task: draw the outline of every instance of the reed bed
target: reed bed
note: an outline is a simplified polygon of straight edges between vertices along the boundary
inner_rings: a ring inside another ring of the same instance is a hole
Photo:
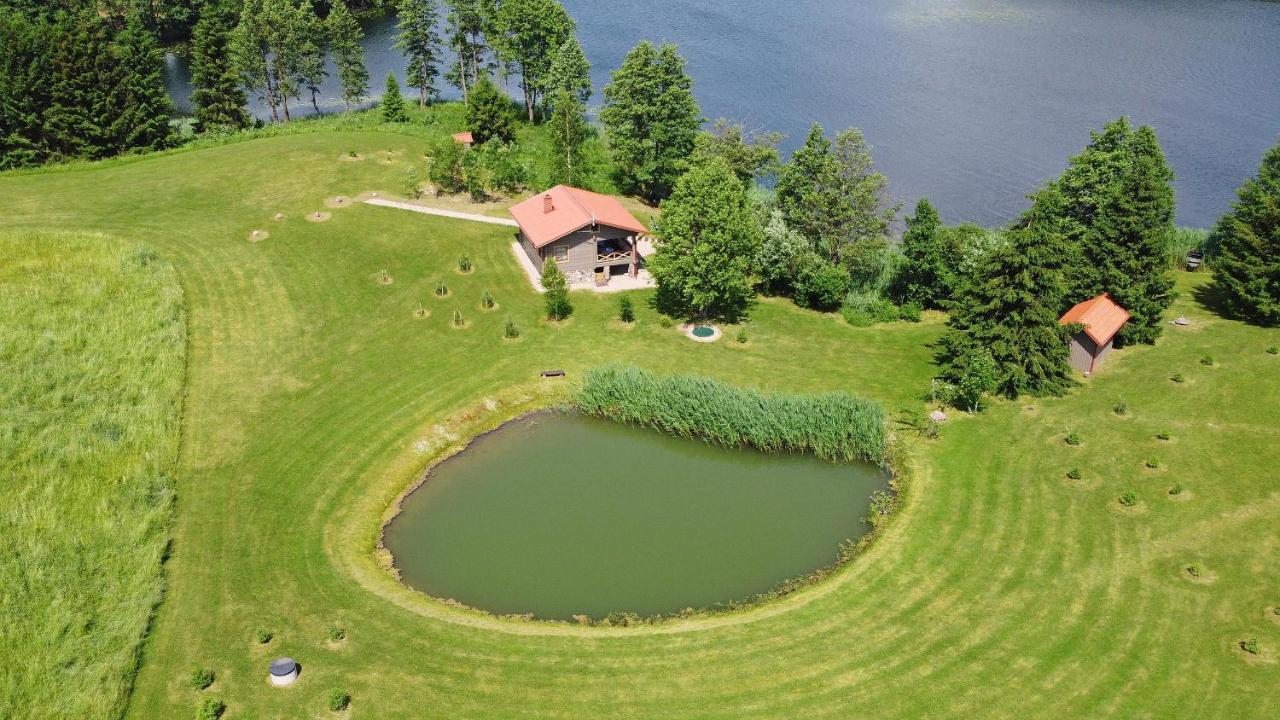
[[[886,449],[886,415],[882,405],[842,391],[810,395],[766,393],[753,389],[740,389],[716,380],[693,376],[660,376],[630,365],[608,364],[589,371],[575,398],[575,406],[582,412],[632,424],[653,428],[677,436],[692,438],[731,447],[749,447],[768,452],[810,452],[823,460],[884,462]]]

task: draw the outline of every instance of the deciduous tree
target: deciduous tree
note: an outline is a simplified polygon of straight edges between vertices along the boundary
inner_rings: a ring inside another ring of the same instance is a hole
[[[748,189],[757,179],[775,170],[780,162],[777,147],[783,136],[779,132],[747,131],[742,124],[719,118],[715,122],[711,130],[698,133],[695,148],[695,156],[700,157],[719,157],[725,160]]]
[[[569,299],[569,292],[566,278],[553,258],[547,258],[544,264],[541,279],[541,283],[544,289],[544,307],[547,318],[558,321],[566,319],[572,312],[572,306]]]
[[[522,89],[528,119],[532,122],[542,94],[547,88],[547,79],[556,53],[575,32],[575,23],[557,0],[502,0],[492,22],[492,41],[504,60],[514,63],[519,69]]]
[[[551,99],[554,110],[548,125],[552,148],[551,177],[553,183],[581,186],[586,176],[585,156],[584,147],[589,135],[589,129],[585,116],[585,109],[577,96],[562,89]]]
[[[591,67],[576,37],[571,35],[558,49],[550,66],[545,86],[545,96],[555,109],[555,100],[561,92],[567,93],[575,98],[580,104],[585,105],[592,95],[592,86],[590,74]]]

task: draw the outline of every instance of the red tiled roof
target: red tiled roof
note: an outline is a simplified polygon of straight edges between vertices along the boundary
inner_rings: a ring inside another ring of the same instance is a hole
[[[1131,317],[1125,309],[1110,299],[1106,292],[1098,296],[1077,304],[1065,313],[1060,319],[1061,324],[1079,323],[1084,325],[1085,333],[1099,345],[1104,345],[1116,334]]]
[[[638,234],[649,231],[613,197],[563,185],[558,185],[545,192],[534,196],[512,207],[509,211],[525,234],[538,249],[594,223],[631,231]]]
[[[452,138],[455,143],[464,144],[473,144],[473,136],[471,132],[460,132],[452,135]]]

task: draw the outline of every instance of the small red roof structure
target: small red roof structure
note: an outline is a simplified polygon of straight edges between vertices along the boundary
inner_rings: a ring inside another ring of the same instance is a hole
[[[1099,346],[1106,345],[1131,317],[1125,309],[1116,303],[1105,293],[1075,305],[1060,318],[1060,324],[1064,325],[1078,323],[1084,325],[1084,332]]]
[[[541,248],[577,231],[594,224],[604,225],[640,234],[648,232],[647,228],[628,211],[613,197],[563,185],[558,185],[516,205],[509,210],[525,235],[533,244],[535,248]]]
[[[454,142],[459,144],[470,145],[474,143],[472,132],[462,132],[451,135]]]

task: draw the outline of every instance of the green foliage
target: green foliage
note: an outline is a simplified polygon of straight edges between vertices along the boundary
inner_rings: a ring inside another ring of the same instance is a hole
[[[1214,360],[1211,355],[1206,355],[1201,357],[1199,363],[1204,366],[1214,366]]]
[[[259,644],[265,644],[270,643],[274,636],[272,632],[262,629],[260,629],[254,632],[254,640]]]
[[[318,36],[318,24],[310,4],[295,4],[289,0],[244,0],[239,23],[232,35],[231,50],[245,88],[256,93],[271,108],[273,120],[291,120],[289,100],[300,97],[304,87],[317,87],[325,71],[321,56],[323,43]]]
[[[570,35],[558,49],[550,66],[545,83],[545,97],[549,100],[554,108],[558,108],[560,101],[560,94],[564,93],[575,99],[579,104],[585,106],[592,94],[592,86],[590,74],[591,67],[576,37]]]
[[[52,86],[51,101],[44,119],[44,129],[51,154],[60,159],[82,158],[99,159],[114,154],[119,151],[117,134],[109,124],[119,111],[119,96],[114,90],[121,82],[120,68],[110,44],[110,30],[104,19],[93,12],[61,16],[55,27],[50,61]]]
[[[197,667],[192,670],[190,678],[190,684],[193,689],[199,691],[209,687],[215,681],[215,674],[212,669],[201,667]]]
[[[836,461],[866,460],[881,463],[885,457],[887,417],[881,405],[847,393],[837,392],[814,395],[767,394],[755,390],[741,389],[710,379],[690,376],[659,376],[629,365],[606,365],[588,371],[574,403],[582,412],[656,429],[676,436],[695,438],[731,447],[751,447],[770,452],[811,452],[820,458]]]
[[[544,306],[545,314],[548,319],[558,321],[566,319],[572,312],[572,306],[569,299],[569,291],[566,277],[552,258],[548,258],[545,262],[541,278],[541,283],[544,289]]]
[[[1240,648],[1249,654],[1256,655],[1260,652],[1260,646],[1259,641],[1255,638],[1250,638],[1240,642]]]
[[[152,613],[163,594],[162,562],[170,538],[187,342],[186,311],[177,272],[154,251],[99,235],[21,232],[0,237],[0,472],[0,636],[0,716],[46,718],[114,718],[123,715]],[[185,661],[172,668],[180,684]]]
[[[416,167],[411,167],[406,169],[405,184],[405,195],[412,199],[418,199],[422,194],[420,183]]]
[[[449,290],[446,284],[443,280],[437,281],[437,283],[434,291],[437,297],[445,297],[449,295]]]
[[[942,308],[950,296],[955,280],[951,277],[948,261],[949,252],[942,239],[942,225],[939,215],[927,199],[921,198],[917,204],[914,216],[906,218],[906,230],[902,239],[903,262],[895,279],[895,296],[901,300],[917,302],[924,306],[935,309]]]
[[[1280,354],[1280,346],[1273,345],[1268,347],[1266,351],[1268,354],[1275,355]]]
[[[632,299],[629,295],[622,295],[619,299],[619,307],[618,314],[619,320],[625,323],[629,323],[634,322],[635,317]]]
[[[781,211],[773,209],[763,230],[763,237],[760,249],[753,261],[753,267],[765,291],[778,294],[788,294],[794,292],[794,285],[802,264],[813,254],[808,241],[794,229],[788,227]]]
[[[1113,406],[1113,412],[1117,415],[1125,415],[1127,412],[1127,403],[1123,400],[1121,400],[1116,402]]]
[[[493,139],[506,143],[511,142],[514,137],[514,119],[510,102],[486,76],[482,76],[479,82],[471,89],[466,114],[466,122],[476,144],[483,144]]]
[[[492,17],[487,33],[502,61],[515,64],[520,73],[520,83],[523,91],[528,120],[532,122],[542,94],[548,87],[549,75],[557,52],[575,34],[576,24],[557,0],[503,0]]]
[[[1025,225],[1010,232],[1011,242],[987,257],[977,278],[966,284],[954,304],[946,333],[939,341],[935,357],[944,378],[957,385],[965,369],[964,359],[982,348],[990,349],[996,364],[997,390],[1005,396],[1062,394],[1075,383],[1068,375],[1066,333],[1058,321],[1063,295],[1061,271],[1065,258],[1050,220],[1039,217],[1039,209],[1033,208]]]
[[[1144,463],[1145,467],[1149,469],[1157,469],[1159,466],[1159,461],[1156,457],[1152,457],[1147,459]]]
[[[226,709],[225,703],[218,699],[210,697],[204,697],[197,703],[196,716],[196,720],[217,720],[222,717]]]
[[[1133,507],[1137,505],[1138,501],[1137,495],[1131,491],[1126,491],[1118,498],[1118,502],[1125,507]]]
[[[29,18],[22,13],[0,7],[0,36],[5,40],[0,45],[0,125],[0,170],[38,165],[49,159],[51,150],[44,125],[51,98],[52,73],[51,60],[54,45],[53,28],[47,19]]]
[[[1081,471],[1077,468],[1072,468],[1065,474],[1068,478],[1073,480],[1077,480],[1081,479],[1082,475]]]
[[[450,139],[446,139],[439,142],[431,151],[427,171],[428,179],[441,191],[447,193],[455,193],[461,191],[465,186],[463,166],[463,159],[466,152],[463,147]]]
[[[1180,495],[1183,491],[1183,486],[1180,484],[1175,484],[1168,489],[1168,494],[1172,496],[1176,496]]]
[[[1082,440],[1080,435],[1075,432],[1071,432],[1066,436],[1065,440],[1066,444],[1073,446],[1077,446],[1081,444]]]
[[[1194,565],[1188,565],[1185,569],[1186,573],[1191,576],[1197,578],[1201,577],[1203,573],[1199,566],[1192,564]]]
[[[668,315],[704,320],[715,318],[732,321],[743,316],[753,295],[749,268],[761,242],[761,233],[749,200],[739,180],[723,160],[713,158],[691,168],[678,182],[670,198],[662,203],[662,240],[648,266],[658,285],[657,302],[660,310]]]
[[[368,96],[370,77],[366,62],[363,46],[364,33],[359,23],[349,10],[346,0],[332,0],[331,10],[326,20],[327,32],[334,63],[337,69],[342,91],[342,97],[348,111],[354,106],[359,105]]]
[[[504,324],[504,337],[508,339],[514,339],[520,337],[520,329],[512,317],[506,317]]]
[[[740,344],[745,344],[748,340],[748,336],[745,328],[740,328],[736,335],[736,341]]]
[[[832,311],[840,307],[851,287],[851,279],[844,267],[830,263],[810,252],[801,262],[794,283],[794,298],[796,303],[802,307],[823,311]]]
[[[385,91],[381,104],[382,115],[384,122],[393,123],[401,123],[409,121],[405,110],[403,100],[398,83],[393,73],[388,73],[386,80]]]
[[[723,118],[718,118],[710,130],[697,133],[694,151],[694,163],[716,156],[725,161],[748,189],[754,185],[756,180],[776,170],[780,159],[777,147],[783,136],[780,132],[748,132],[741,123],[731,122]]]
[[[327,703],[329,710],[336,712],[346,709],[350,703],[350,695],[345,691],[338,688],[329,689],[327,696]]]
[[[457,267],[460,273],[470,273],[473,268],[472,262],[469,257],[470,256],[464,254],[459,257],[457,261]]]
[[[444,0],[449,10],[446,21],[446,42],[455,55],[455,61],[445,73],[445,79],[453,86],[462,91],[464,103],[469,103],[469,89],[476,84],[481,76],[489,73],[492,67],[489,57],[490,49],[486,43],[485,35],[490,19],[492,5],[483,0]]]
[[[604,90],[605,104],[600,114],[623,185],[651,201],[661,200],[671,193],[695,146],[701,114],[692,92],[692,81],[685,71],[685,62],[674,45],[666,44],[657,49],[647,41],[643,41],[630,51]]]
[[[585,144],[591,132],[585,117],[585,107],[576,95],[561,89],[551,96],[555,110],[547,124],[551,142],[551,183],[582,186],[589,172],[586,162]]]
[[[920,304],[914,301],[909,301],[898,307],[898,315],[899,319],[910,322],[917,323],[921,321],[923,312]]]
[[[1185,382],[1185,376],[1181,373],[1175,373],[1170,379],[1175,383],[1181,384]]]
[[[1155,437],[1157,440],[1166,441],[1170,440],[1172,436],[1168,431],[1163,431],[1156,434]]]
[[[1222,299],[1225,310],[1231,315],[1265,327],[1280,326],[1280,142],[1265,153],[1259,172],[1238,190],[1238,197],[1231,210],[1219,220],[1215,232],[1218,243],[1218,253],[1215,259],[1213,288]]]
[[[155,39],[151,32],[144,27],[135,14],[115,40],[116,60],[123,78],[121,85],[117,91],[119,95],[118,110],[109,129],[120,150],[158,150],[172,145],[175,139],[170,125],[171,105],[162,77],[163,60]]]
[[[494,297],[488,289],[485,289],[482,293],[480,303],[482,308],[488,310],[493,309],[496,304]]]
[[[847,323],[855,327],[868,327],[874,325],[898,320],[901,314],[900,309],[889,300],[874,294],[858,293],[851,293],[845,297],[840,309],[842,315]]]
[[[976,413],[981,407],[986,396],[996,390],[998,380],[996,363],[990,350],[985,348],[975,348],[957,361],[958,376],[954,385],[955,391],[953,402],[972,413]]]
[[[452,323],[454,327],[460,328],[465,326],[466,322],[465,318],[459,309],[454,309],[452,316]]]
[[[425,107],[438,90],[436,85],[439,74],[438,65],[442,58],[441,39],[436,28],[439,21],[439,12],[436,0],[397,0],[398,35],[395,47],[402,52],[409,61],[406,73],[406,85],[419,90],[419,107]]]
[[[346,636],[346,633],[344,628],[337,626],[330,626],[326,632],[326,639],[331,642],[338,642],[344,640]]]
[[[529,180],[529,172],[519,148],[516,144],[502,142],[495,139],[473,148],[465,154],[464,171],[470,185],[470,173],[477,173],[482,180],[485,189],[508,193],[517,192],[525,187]]]
[[[1216,239],[1210,231],[1202,228],[1182,227],[1175,227],[1170,237],[1169,256],[1170,267],[1175,270],[1181,270],[1186,268],[1187,256],[1190,251],[1198,251],[1202,253],[1203,257],[1201,268],[1211,264],[1216,253]]]
[[[235,20],[230,4],[218,2],[206,5],[194,30],[191,48],[192,103],[194,107],[194,125],[196,132],[226,131],[243,129],[253,124],[246,107],[247,99],[240,85],[240,79],[231,54],[231,41]]]

